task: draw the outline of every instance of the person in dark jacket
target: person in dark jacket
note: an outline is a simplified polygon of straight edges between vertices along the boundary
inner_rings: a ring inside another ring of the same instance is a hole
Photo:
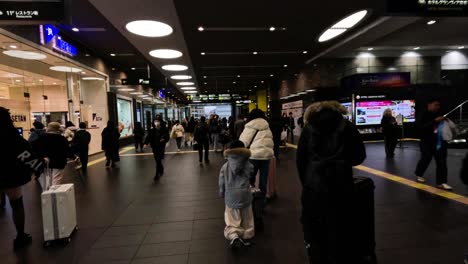
[[[48,124],[46,135],[45,134],[32,144],[33,150],[42,158],[46,159],[49,168],[52,175],[52,185],[58,185],[62,183],[64,170],[67,164],[67,158],[71,158],[72,154],[68,140],[61,134],[62,130],[60,124],[56,122],[52,122]],[[46,179],[47,175],[42,175],[42,181],[48,180],[50,179]]]
[[[24,157],[23,153],[29,153],[30,157],[32,154],[29,143],[19,134],[13,123],[8,110],[0,106],[0,144],[1,148],[0,153],[0,194],[8,196],[9,201],[12,211],[12,219],[16,229],[17,235],[13,242],[14,250],[19,249],[31,244],[32,240],[31,235],[25,233],[25,214],[22,195],[22,186],[31,181],[31,174],[33,170],[27,169],[19,163],[19,157]],[[34,167],[38,168],[37,162],[35,162]]]
[[[44,134],[45,134],[45,126],[41,122],[35,121],[33,124],[34,129],[33,127],[30,131],[30,135],[28,139],[28,142],[31,144]]]
[[[119,152],[119,142],[120,134],[118,130],[113,121],[108,121],[107,126],[103,131],[101,135],[102,135],[102,148],[105,152],[106,160],[106,168],[109,168],[110,165],[112,168],[116,168],[116,163],[120,161]]]
[[[79,128],[75,133],[75,134],[73,138],[72,145],[73,150],[78,156],[79,157],[82,164],[82,171],[83,175],[87,175],[88,158],[89,152],[89,146],[91,139],[91,135],[90,133],[86,131],[86,123],[82,122],[79,124]]]
[[[220,142],[219,141],[219,137],[221,130],[221,126],[219,116],[215,114],[210,120],[208,124],[209,129],[209,133],[210,133],[213,146],[215,154],[217,151],[218,153],[218,146]]]
[[[272,116],[269,121],[269,126],[271,131],[273,135],[274,149],[274,154],[276,159],[278,160],[279,158],[280,149],[281,141],[281,134],[283,130],[283,119],[282,119],[280,114],[281,109],[271,109]]]
[[[142,128],[141,122],[136,122],[135,125],[133,132],[135,144],[135,150],[137,153],[139,148],[141,152],[143,152],[143,148],[144,134],[145,133],[143,127]]]
[[[195,143],[196,141],[198,145],[199,157],[199,161],[200,165],[202,165],[203,159],[203,148],[205,151],[205,163],[209,163],[209,131],[208,126],[206,122],[206,117],[202,116],[200,119],[200,122],[196,125],[194,133],[194,137]]]
[[[302,187],[302,222],[305,242],[310,263],[355,263],[351,238],[353,228],[352,221],[348,221],[353,215],[351,209],[354,185],[353,180],[353,171],[352,167],[362,163],[366,157],[365,147],[358,131],[351,123],[343,118],[342,114],[348,111],[337,102],[333,101],[326,101],[313,104],[307,108],[305,116],[305,126],[299,141],[297,153],[297,167]]]
[[[193,138],[195,127],[197,123],[195,120],[194,116],[192,116],[188,122],[188,124],[186,132],[186,141],[187,141],[191,144],[189,145],[193,145]]]
[[[294,131],[296,127],[295,122],[295,118],[294,120],[293,113],[291,112],[289,112],[289,117],[287,118],[288,134],[290,134],[291,139],[291,143],[294,144]]]
[[[420,142],[421,158],[417,165],[415,173],[417,181],[421,183],[427,182],[423,176],[433,157],[436,162],[436,181],[437,187],[446,190],[452,190],[452,187],[447,184],[447,177],[448,173],[447,162],[447,156],[448,152],[447,147],[447,143],[442,138],[438,127],[441,122],[445,120],[440,111],[441,109],[441,104],[439,99],[432,99],[428,101],[427,109],[418,121],[420,133]]]
[[[392,111],[391,109],[386,109],[381,120],[382,131],[384,136],[385,144],[385,150],[387,158],[393,158],[394,156],[394,152],[397,145],[398,139],[398,126],[396,118],[393,116]]]
[[[151,146],[156,164],[156,172],[154,177],[154,181],[157,181],[164,173],[164,167],[161,161],[164,159],[165,153],[166,144],[169,140],[169,132],[165,124],[160,116],[156,116],[155,120],[153,122],[153,126],[150,130],[145,140],[145,149],[149,145]]]

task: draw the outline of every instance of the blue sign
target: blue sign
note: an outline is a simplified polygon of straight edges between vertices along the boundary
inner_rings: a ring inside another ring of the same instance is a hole
[[[51,25],[47,24],[45,25],[44,26],[44,33],[43,31],[45,42],[42,44],[47,44],[53,40],[58,34],[59,33],[58,29]]]
[[[63,40],[59,34],[59,30],[55,27],[49,24],[46,24],[40,27],[41,35],[41,43],[44,45],[51,45],[53,49],[54,49],[72,56],[76,56],[77,55],[77,51],[76,47],[75,47],[69,43]]]
[[[165,99],[165,96],[163,91],[159,91],[159,96],[161,99]]]

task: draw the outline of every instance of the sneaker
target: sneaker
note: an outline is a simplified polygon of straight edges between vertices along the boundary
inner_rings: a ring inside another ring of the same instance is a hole
[[[14,250],[17,250],[23,248],[28,245],[32,243],[32,236],[28,234],[25,233],[22,235],[16,237],[18,238],[14,239],[13,247],[14,245]]]
[[[231,240],[230,244],[231,248],[236,249],[240,248],[244,245],[243,244],[240,238],[236,238],[232,240]]]
[[[246,247],[250,247],[252,244],[250,240],[248,239],[240,239],[241,243]]]
[[[420,183],[425,183],[426,182],[425,178],[421,177],[417,177],[416,181]]]
[[[452,187],[445,183],[443,184],[437,185],[437,189],[438,188],[445,190],[452,190]]]

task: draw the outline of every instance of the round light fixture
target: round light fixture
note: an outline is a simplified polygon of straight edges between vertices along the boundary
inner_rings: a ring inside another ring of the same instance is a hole
[[[46,58],[47,58],[47,56],[43,54],[35,52],[30,51],[14,50],[5,50],[7,51],[3,51],[3,54],[13,57],[18,58],[29,60],[42,60]]]
[[[205,30],[204,27],[200,26],[198,27],[198,31],[202,32],[203,31]]]
[[[421,48],[419,47],[414,47],[413,50],[419,50]]]
[[[234,84],[236,84],[235,80],[233,83]]]
[[[375,49],[371,47],[366,50],[371,51]]]
[[[82,80],[88,80],[103,81],[104,79],[105,78],[96,77],[83,77]]]
[[[186,75],[175,75],[171,76],[171,79],[178,80],[185,80],[192,79],[192,76]]]
[[[208,76],[204,76],[202,77],[206,79],[207,77]]]
[[[184,54],[181,52],[176,50],[170,49],[157,49],[149,52],[150,56],[157,58],[164,59],[169,59],[178,58],[182,56]]]
[[[136,68],[132,67],[131,70],[136,70]]]
[[[285,67],[285,68],[289,66],[286,64],[282,66]]]
[[[180,86],[190,86],[196,84],[193,82],[177,82],[176,84]]]
[[[436,23],[438,21],[434,20],[431,20],[427,22],[427,25],[432,25]]]
[[[128,92],[133,91],[136,89],[130,88],[119,88],[118,91],[124,92]]]
[[[181,90],[196,90],[196,87],[182,87]]]
[[[269,28],[270,31],[275,31],[276,29],[276,28],[272,26],[272,27]]]
[[[466,47],[462,46],[459,46],[458,49],[464,49]]]
[[[207,54],[205,52],[201,52],[201,56],[202,54],[203,56]]]
[[[170,35],[173,31],[172,27],[167,24],[161,22],[150,20],[137,20],[126,24],[126,29],[130,32],[137,35],[147,37],[161,37],[165,36]]]
[[[304,51],[301,53],[306,54],[308,53],[308,51]]]
[[[271,74],[270,73],[270,77],[273,77],[275,75]]]
[[[318,41],[320,42],[324,42],[332,39],[342,34],[348,30],[356,25],[365,18],[369,11],[365,10],[361,10],[343,19],[328,29],[319,37]]]
[[[9,45],[9,48],[16,49],[18,47],[15,45]]]
[[[166,65],[162,66],[162,69],[169,71],[184,71],[188,69],[188,67],[184,65],[179,65],[173,64],[175,65]]]
[[[111,53],[110,56],[115,57],[116,55],[117,54]]]
[[[257,55],[258,53],[259,52],[255,51],[254,50],[253,55]]]
[[[72,31],[77,32],[81,31],[76,27],[74,27],[73,26]]]
[[[82,69],[68,66],[52,66],[48,69],[55,71],[62,72],[74,73],[77,73],[82,71]]]
[[[196,94],[199,92],[195,91],[184,91],[184,93],[189,94]]]

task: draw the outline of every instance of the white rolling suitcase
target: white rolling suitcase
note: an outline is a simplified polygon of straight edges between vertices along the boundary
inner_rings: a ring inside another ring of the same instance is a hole
[[[59,240],[65,240],[66,242],[70,242],[72,233],[77,229],[77,223],[74,184],[64,184],[62,185],[55,185],[47,188],[41,195],[44,241],[44,246],[49,246],[52,241]]]

